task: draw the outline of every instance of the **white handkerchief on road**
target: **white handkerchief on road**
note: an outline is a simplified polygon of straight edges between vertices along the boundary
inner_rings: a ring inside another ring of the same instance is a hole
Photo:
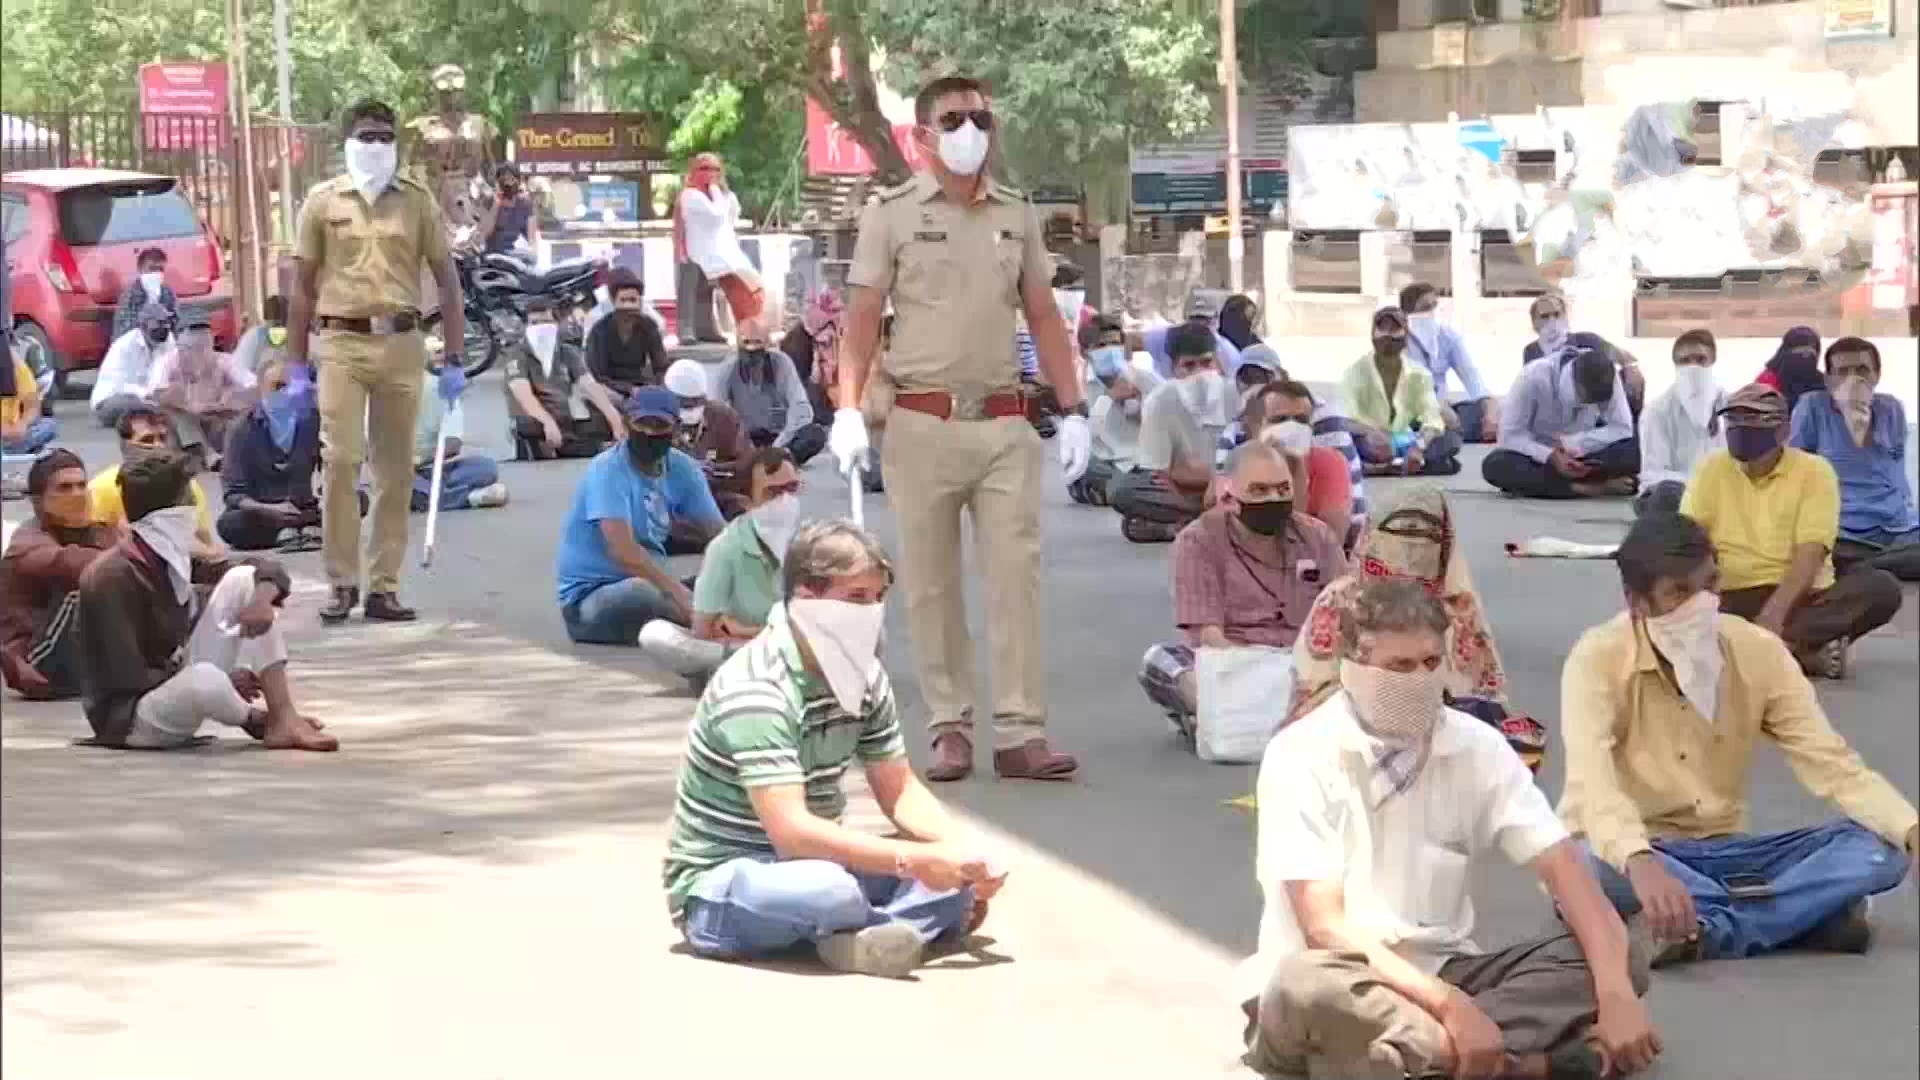
[[[1506,553],[1511,557],[1532,558],[1587,559],[1611,559],[1617,550],[1618,544],[1594,544],[1582,543],[1551,537],[1536,537],[1518,542],[1509,542],[1505,544]]]

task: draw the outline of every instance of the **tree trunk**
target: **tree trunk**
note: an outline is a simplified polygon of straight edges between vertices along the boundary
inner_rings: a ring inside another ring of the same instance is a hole
[[[810,20],[809,65],[805,91],[826,110],[832,119],[851,134],[874,162],[878,182],[889,185],[903,182],[911,176],[911,169],[892,134],[892,124],[881,110],[871,64],[871,48],[856,4],[830,2]],[[833,77],[832,46],[838,38],[845,76],[839,81]]]

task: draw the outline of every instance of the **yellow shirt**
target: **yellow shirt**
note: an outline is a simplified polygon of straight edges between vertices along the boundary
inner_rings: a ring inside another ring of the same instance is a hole
[[[116,525],[125,523],[125,513],[121,491],[117,483],[119,466],[115,465],[103,470],[89,481],[88,488],[91,509],[94,519],[101,524]],[[191,482],[191,490],[196,512],[196,524],[199,531],[209,539],[213,536],[214,521],[210,503],[204,489],[196,477]]]
[[[1709,533],[1717,553],[1722,589],[1729,591],[1780,584],[1791,562],[1794,546],[1818,543],[1830,551],[1838,534],[1840,498],[1837,476],[1825,458],[1789,447],[1773,470],[1758,480],[1747,475],[1741,464],[1724,450],[1712,453],[1700,463],[1683,496],[1680,512],[1699,522]],[[1823,590],[1834,582],[1830,556],[1817,575],[1812,587]]]
[[[16,355],[13,359],[17,395],[0,399],[0,427],[11,428],[21,423],[24,418],[24,411],[28,396],[37,390],[34,373],[24,360]]]
[[[1649,837],[1701,838],[1747,830],[1746,784],[1756,742],[1765,737],[1783,754],[1796,777],[1810,792],[1833,802],[1845,814],[1899,847],[1917,823],[1915,807],[1881,776],[1871,770],[1833,729],[1788,648],[1770,632],[1731,615],[1719,617],[1720,647],[1725,660],[1714,719],[1705,719],[1686,701],[1639,626],[1625,613],[1584,633],[1563,667],[1561,723],[1566,756],[1566,779],[1558,813],[1572,833],[1584,834],[1598,856],[1622,870],[1630,856],[1649,849]]]

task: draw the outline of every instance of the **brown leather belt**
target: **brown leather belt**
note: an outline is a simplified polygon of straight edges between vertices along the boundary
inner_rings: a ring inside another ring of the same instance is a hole
[[[896,391],[893,400],[894,405],[942,420],[979,420],[1028,416],[1028,404],[1025,395],[1015,390],[996,391],[979,400],[977,407],[970,407],[949,391]]]
[[[411,312],[402,312],[387,316],[351,318],[319,315],[316,319],[321,329],[368,335],[387,335],[409,333],[421,325],[420,316]]]

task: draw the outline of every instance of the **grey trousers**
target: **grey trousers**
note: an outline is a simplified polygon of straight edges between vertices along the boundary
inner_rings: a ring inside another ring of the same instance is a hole
[[[1246,1064],[1263,1074],[1302,1077],[1309,1075],[1421,1077],[1436,1072],[1448,1038],[1438,1020],[1376,978],[1363,954],[1308,949],[1280,962],[1258,1004],[1257,1023],[1250,1034]],[[1547,1053],[1584,1039],[1598,1017],[1589,966],[1571,932],[1563,932],[1482,955],[1450,958],[1438,977],[1466,992],[1503,1033],[1510,1054]],[[1632,952],[1631,977],[1635,992],[1644,996],[1649,982],[1648,958],[1637,946]]]

